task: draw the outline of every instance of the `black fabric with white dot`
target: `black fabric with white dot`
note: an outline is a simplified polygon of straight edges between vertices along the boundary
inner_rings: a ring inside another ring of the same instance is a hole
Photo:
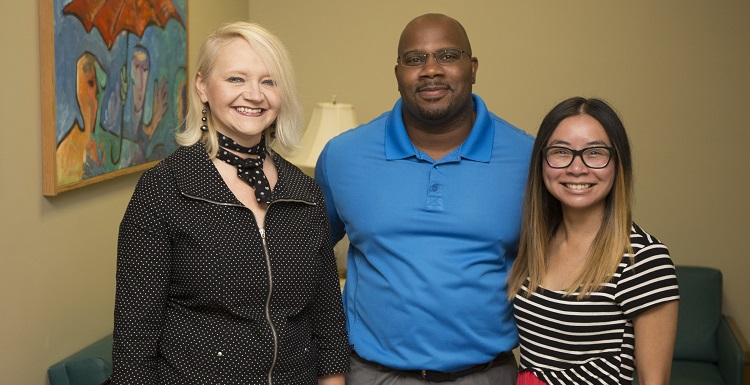
[[[254,189],[256,198],[258,202],[267,204],[271,202],[271,192],[270,185],[264,172],[263,167],[266,152],[265,138],[262,134],[260,142],[256,146],[250,147],[245,147],[237,143],[232,139],[225,135],[217,133],[219,144],[221,148],[217,154],[217,158],[238,168],[238,176],[247,183]],[[249,158],[241,158],[227,150],[232,150],[238,152],[253,155]]]
[[[201,144],[181,148],[142,176],[121,222],[118,244],[112,384],[145,384],[316,385],[318,376],[349,371],[350,350],[344,324],[344,316],[323,195],[315,182],[277,154],[271,154],[279,176],[261,233],[252,212],[238,201],[223,181]]]

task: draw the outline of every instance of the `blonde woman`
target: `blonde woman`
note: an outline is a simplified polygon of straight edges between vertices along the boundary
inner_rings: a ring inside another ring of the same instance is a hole
[[[316,183],[272,149],[293,149],[300,139],[301,109],[287,52],[275,36],[255,24],[240,22],[223,26],[209,36],[200,50],[185,127],[177,135],[182,147],[141,177],[122,221],[119,233],[112,384],[261,384],[342,385],[350,355],[324,197]]]
[[[577,97],[563,101],[551,110],[542,123],[535,142],[527,183],[519,254],[508,278],[509,290],[519,331],[521,358],[518,384],[630,384],[636,366],[641,385],[668,384],[677,323],[678,289],[673,264],[664,245],[631,221],[633,175],[630,146],[623,124],[613,109],[601,100]]]

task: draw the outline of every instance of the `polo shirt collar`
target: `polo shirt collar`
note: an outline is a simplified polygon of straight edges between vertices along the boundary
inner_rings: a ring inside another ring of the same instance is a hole
[[[494,139],[494,131],[492,127],[492,119],[483,100],[473,93],[472,98],[473,109],[476,113],[476,119],[470,134],[461,146],[456,149],[450,154],[446,155],[445,160],[458,157],[480,162],[490,162]],[[388,117],[385,126],[385,156],[387,160],[403,159],[418,156],[417,150],[408,137],[403,121],[402,108],[403,99],[399,98]]]

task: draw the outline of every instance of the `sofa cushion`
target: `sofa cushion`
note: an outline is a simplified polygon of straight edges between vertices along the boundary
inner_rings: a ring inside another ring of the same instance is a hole
[[[707,384],[718,385],[725,385],[726,383],[723,379],[716,365],[702,362],[682,361],[673,361],[672,365],[670,383],[684,385],[703,385]]]

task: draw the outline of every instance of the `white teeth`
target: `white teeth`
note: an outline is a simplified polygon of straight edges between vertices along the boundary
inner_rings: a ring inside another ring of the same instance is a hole
[[[579,190],[580,189],[586,189],[591,187],[591,185],[589,184],[576,184],[566,183],[565,185],[567,188]]]
[[[243,113],[253,113],[257,114],[262,112],[262,109],[258,108],[259,109],[255,109],[243,107],[237,107],[235,108],[238,112]]]

